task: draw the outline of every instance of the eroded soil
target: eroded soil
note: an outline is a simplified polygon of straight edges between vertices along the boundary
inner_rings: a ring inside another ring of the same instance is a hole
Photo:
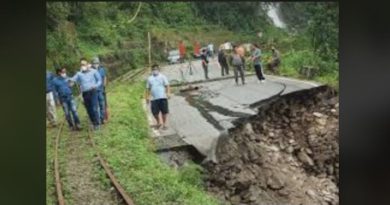
[[[209,163],[205,165],[207,172],[206,186],[208,190],[227,204],[276,205],[286,205],[339,204],[338,189],[339,177],[339,134],[338,130],[339,108],[337,92],[328,87],[322,86],[313,89],[291,93],[283,96],[271,102],[265,103],[260,107],[257,115],[246,119],[240,119],[238,125],[230,130],[228,136],[220,138],[217,149],[218,163]]]

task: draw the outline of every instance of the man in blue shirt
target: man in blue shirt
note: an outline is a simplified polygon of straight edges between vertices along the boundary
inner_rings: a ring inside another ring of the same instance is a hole
[[[97,70],[100,75],[102,79],[102,83],[101,86],[99,86],[97,90],[98,96],[99,113],[99,117],[101,124],[104,124],[106,115],[105,110],[106,112],[106,102],[107,102],[105,94],[105,87],[107,83],[106,72],[105,68],[99,64],[101,63],[97,57],[92,60],[92,67],[96,70]]]
[[[58,93],[58,97],[61,104],[63,108],[65,115],[67,121],[69,126],[72,130],[81,130],[80,122],[77,111],[76,105],[74,101],[70,84],[70,79],[67,77],[65,68],[58,68],[56,71],[57,77],[53,80],[54,90]]]
[[[209,79],[208,74],[208,65],[209,61],[207,55],[207,51],[208,50],[204,49],[203,48],[201,56],[203,71],[204,69],[205,79],[207,80]]]
[[[262,83],[265,82],[265,79],[263,71],[261,64],[261,51],[258,45],[256,44],[252,44],[251,48],[252,52],[251,55],[251,59],[253,62],[256,74],[259,81],[257,81]]]
[[[159,67],[156,63],[152,67],[152,74],[147,80],[146,87],[147,91],[145,97],[148,105],[150,101],[150,97],[152,97],[151,104],[151,111],[157,122],[157,129],[162,125],[163,129],[167,129],[166,120],[167,122],[167,116],[169,112],[168,107],[168,102],[167,100],[170,96],[170,90],[169,83],[165,75],[159,73]],[[162,124],[160,121],[159,115],[161,111],[162,115]]]
[[[47,110],[46,115],[50,124],[50,126],[55,127],[57,124],[56,110],[54,98],[53,93],[53,82],[52,82],[55,76],[54,76],[52,72],[46,71],[46,108]]]
[[[99,129],[100,122],[99,118],[98,105],[98,98],[97,89],[101,86],[102,82],[100,75],[96,70],[89,68],[87,60],[83,58],[81,61],[81,66],[80,71],[75,74],[71,79],[72,81],[77,82],[80,86],[85,106],[90,119],[94,126],[94,130]]]

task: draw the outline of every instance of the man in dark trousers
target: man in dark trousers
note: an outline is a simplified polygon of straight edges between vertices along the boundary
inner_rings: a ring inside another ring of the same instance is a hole
[[[272,51],[272,59],[268,66],[269,68],[270,69],[271,69],[273,73],[277,74],[278,72],[278,68],[281,62],[280,55],[280,53],[273,45],[271,49]]]
[[[203,48],[201,56],[203,71],[204,69],[205,79],[207,80],[209,79],[208,74],[208,63],[209,63],[207,55],[207,51],[208,50],[204,49]]]
[[[102,79],[102,83],[101,86],[99,86],[97,90],[98,96],[99,113],[99,117],[101,124],[104,124],[106,119],[106,110],[107,112],[106,102],[105,89],[107,82],[106,74],[106,70],[100,63],[99,58],[95,57],[92,61],[92,67],[99,72],[100,75]]]
[[[97,89],[101,86],[102,82],[101,77],[98,71],[89,67],[86,59],[81,59],[81,66],[80,71],[75,74],[71,79],[72,81],[77,82],[80,86],[83,98],[84,104],[90,119],[93,124],[95,130],[99,129],[101,123],[99,118],[98,103],[98,93]]]
[[[231,57],[231,64],[233,65],[234,69],[234,73],[236,85],[238,85],[238,74],[240,74],[242,85],[245,85],[245,76],[244,67],[245,63],[243,55],[243,48],[235,45],[234,47],[233,45],[233,53]]]
[[[252,52],[251,55],[251,59],[254,65],[254,67],[257,77],[259,81],[257,81],[262,83],[265,82],[265,78],[263,72],[263,70],[261,64],[261,51],[258,45],[256,44],[252,44],[251,48]]]
[[[226,72],[227,75],[229,75],[229,69],[225,53],[224,49],[222,49],[222,45],[219,49],[218,57],[218,61],[220,65],[221,69],[221,75],[224,76]]]
[[[80,122],[75,102],[73,98],[70,79],[67,77],[65,68],[57,68],[56,71],[57,76],[53,81],[54,89],[58,94],[59,100],[63,108],[64,113],[70,129],[75,130],[81,130]]]

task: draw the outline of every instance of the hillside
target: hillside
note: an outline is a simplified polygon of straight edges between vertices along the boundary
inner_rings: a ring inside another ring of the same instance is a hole
[[[100,56],[109,70],[109,78],[115,78],[128,70],[145,66],[149,60],[147,51],[148,43],[147,35],[150,31],[151,37],[153,62],[164,62],[166,57],[166,51],[177,47],[179,40],[184,40],[188,51],[192,51],[192,46],[195,41],[199,41],[203,45],[211,42],[217,45],[226,40],[236,43],[256,42],[261,44],[266,57],[270,46],[274,45],[282,52],[284,60],[280,74],[296,77],[309,77],[336,85],[338,80],[338,3],[282,3],[278,5],[280,17],[287,23],[287,29],[281,29],[274,26],[267,14],[267,3],[251,2],[230,2],[226,3],[212,2],[165,2],[161,3],[113,2],[47,2],[47,30],[46,67],[50,70],[57,66],[65,66],[72,72],[78,69],[78,62],[81,57],[90,58],[94,56]],[[315,76],[302,76],[298,70],[304,65],[310,65],[319,69]],[[264,33],[260,39],[257,35],[258,31]],[[323,10],[327,12],[318,12]]]

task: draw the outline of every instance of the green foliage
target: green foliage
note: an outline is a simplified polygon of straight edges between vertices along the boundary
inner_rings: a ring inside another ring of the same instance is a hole
[[[294,2],[281,2],[280,5],[280,14],[282,18],[287,25],[289,29],[289,30],[293,31],[295,30],[299,31],[303,31],[307,28],[308,21],[311,17],[311,13],[309,13],[308,8],[314,6],[318,3],[316,2],[298,2],[300,3]]]
[[[298,78],[306,78],[298,71],[304,66],[308,66],[318,68],[317,72],[312,80],[315,80],[338,88],[339,75],[338,70],[338,63],[333,61],[327,61],[323,60],[320,56],[313,52],[308,50],[304,50],[296,51],[293,50],[282,55],[282,62],[280,68],[280,74],[286,76]],[[269,58],[270,54],[266,54],[267,58]]]
[[[55,194],[54,171],[54,166],[53,162],[54,158],[54,138],[57,130],[55,129],[47,129],[46,132],[46,204],[55,204],[56,200]]]
[[[202,188],[203,183],[202,179],[202,175],[201,171],[202,169],[199,165],[192,163],[188,164],[186,164],[182,167],[180,168],[179,172],[179,176],[180,180],[196,186],[200,188]]]
[[[141,97],[144,91],[144,82],[140,82],[134,85],[122,84],[111,87],[108,96],[110,104],[110,125],[97,133],[95,137],[97,145],[118,179],[135,202],[135,204],[143,205],[156,204],[172,204],[195,205],[203,204],[205,205],[218,204],[216,200],[206,194],[200,186],[201,181],[199,169],[194,165],[188,165],[177,171],[171,168],[159,159],[157,155],[153,152],[153,146],[150,140],[148,123],[146,117],[146,115],[141,103]]]
[[[47,68],[51,69],[55,66],[64,65],[72,72],[78,69],[79,59],[83,56],[89,58],[97,55],[107,59],[115,55],[115,61],[121,61],[120,65],[108,65],[108,72],[114,77],[124,72],[124,69],[134,69],[148,65],[147,38],[147,33],[150,32],[152,37],[152,62],[166,62],[166,50],[177,49],[179,40],[184,40],[188,54],[192,53],[194,41],[199,41],[202,46],[212,41],[216,46],[227,40],[237,44],[244,43],[259,43],[264,51],[269,50],[271,46],[275,46],[289,58],[290,52],[301,51],[306,52],[296,54],[296,58],[303,59],[311,58],[321,66],[321,73],[337,73],[338,67],[333,65],[338,61],[338,4],[333,2],[307,2],[303,3],[291,2],[280,2],[280,8],[283,20],[287,23],[289,30],[284,30],[271,25],[263,6],[271,3],[245,2],[165,2],[142,3],[140,11],[134,21],[129,22],[137,10],[139,2],[49,2],[47,6],[47,35],[46,62]],[[255,34],[260,31],[264,34],[260,39]],[[291,62],[296,66],[297,62],[292,56]],[[325,62],[332,66],[326,66],[318,62]],[[321,61],[317,57],[321,57]]]
[[[315,51],[325,60],[331,60],[338,61],[338,29],[339,25],[338,22],[339,18],[338,7],[338,2],[327,2],[322,4],[316,4],[315,6],[307,8],[312,16],[309,22],[308,31],[311,36],[312,46]]]

